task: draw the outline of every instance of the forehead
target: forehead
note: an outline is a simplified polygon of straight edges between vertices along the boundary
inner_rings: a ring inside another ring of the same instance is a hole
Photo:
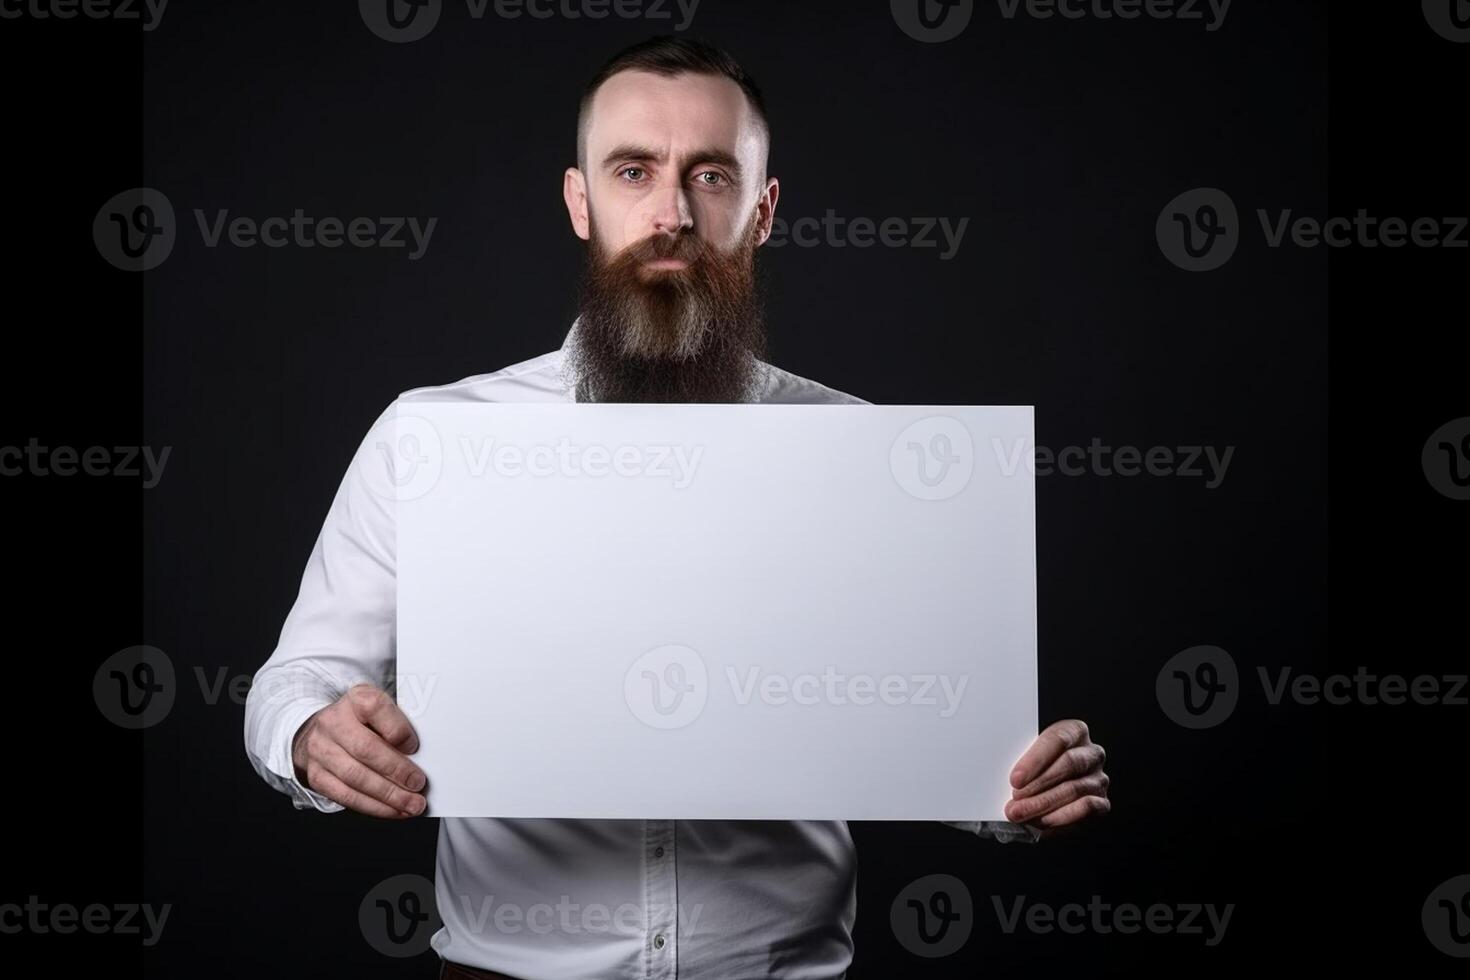
[[[601,155],[615,146],[631,143],[661,151],[697,147],[721,148],[755,168],[763,149],[760,124],[741,87],[726,76],[689,73],[667,76],[631,69],[611,76],[595,93],[589,113],[587,136],[588,165],[594,169],[601,164]]]

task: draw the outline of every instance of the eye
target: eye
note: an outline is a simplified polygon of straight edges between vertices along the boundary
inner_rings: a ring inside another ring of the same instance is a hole
[[[640,174],[644,172],[642,167],[631,166],[623,169],[620,173],[620,175],[626,175],[631,172]],[[631,182],[640,182],[635,179]]]
[[[708,181],[704,181],[708,186],[717,187],[728,183],[728,180],[721,174],[715,171],[706,171],[698,175],[700,179],[708,177],[716,178],[714,182]]]

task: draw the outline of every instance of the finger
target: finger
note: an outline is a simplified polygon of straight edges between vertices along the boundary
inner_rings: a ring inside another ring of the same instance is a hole
[[[361,760],[354,757],[340,745],[335,743],[324,746],[316,760],[329,772],[347,786],[394,809],[416,815],[423,812],[426,806],[425,797],[409,792],[373,770]]]
[[[1037,777],[1013,792],[1013,798],[1029,797],[1069,780],[1083,777],[1101,769],[1107,756],[1101,746],[1089,743],[1074,748],[1068,749]]]
[[[1108,799],[1097,796],[1084,796],[1076,801],[1037,819],[1034,824],[1044,831],[1057,829],[1075,824],[1088,817],[1096,815],[1104,815],[1110,812],[1111,804]]]
[[[1084,796],[1097,796],[1106,797],[1110,779],[1106,773],[1098,772],[1082,778],[1070,780],[1033,796],[1010,800],[1005,807],[1006,820],[1018,823],[1029,821],[1067,805]]]
[[[380,689],[366,684],[354,686],[348,693],[348,698],[359,721],[376,732],[389,744],[408,754],[413,754],[419,747],[417,736],[407,717],[389,695]]]
[[[420,768],[371,729],[361,725],[342,733],[339,742],[350,755],[364,763],[371,769],[410,792],[422,792],[427,782],[426,776]]]
[[[1042,731],[1014,767],[1010,777],[1013,787],[1023,787],[1051,766],[1056,759],[1069,749],[1088,742],[1088,728],[1082,720],[1069,719],[1054,723]]]
[[[348,786],[324,768],[314,766],[312,774],[313,788],[335,802],[349,809],[371,816],[389,819],[406,819],[412,816],[371,798]]]

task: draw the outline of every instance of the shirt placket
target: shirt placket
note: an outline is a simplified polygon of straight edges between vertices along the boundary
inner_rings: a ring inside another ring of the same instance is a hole
[[[678,903],[676,874],[675,821],[644,820],[644,888],[645,934],[644,941],[645,977],[649,980],[673,980],[677,977]]]

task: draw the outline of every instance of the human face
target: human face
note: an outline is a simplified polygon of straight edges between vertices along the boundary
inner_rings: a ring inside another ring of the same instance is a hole
[[[626,72],[609,79],[594,100],[587,137],[589,174],[568,177],[568,204],[575,226],[590,246],[579,298],[580,342],[572,356],[591,401],[739,401],[746,395],[764,346],[764,327],[755,278],[755,251],[768,235],[776,193],[774,180],[759,194],[751,189],[764,181],[764,138],[739,87],[727,79],[687,74],[668,79],[643,72]],[[587,198],[575,191],[584,185],[595,191]]]
[[[635,242],[654,236],[673,237],[692,232],[714,249],[727,252],[736,247],[753,221],[756,246],[768,239],[779,190],[778,182],[766,176],[767,139],[741,87],[725,76],[685,73],[669,77],[641,71],[625,71],[612,76],[596,91],[590,110],[583,152],[587,173],[572,167],[564,177],[564,196],[575,232],[586,241],[597,235],[597,247],[610,257]],[[677,259],[649,261],[648,271],[679,270],[686,267]]]

